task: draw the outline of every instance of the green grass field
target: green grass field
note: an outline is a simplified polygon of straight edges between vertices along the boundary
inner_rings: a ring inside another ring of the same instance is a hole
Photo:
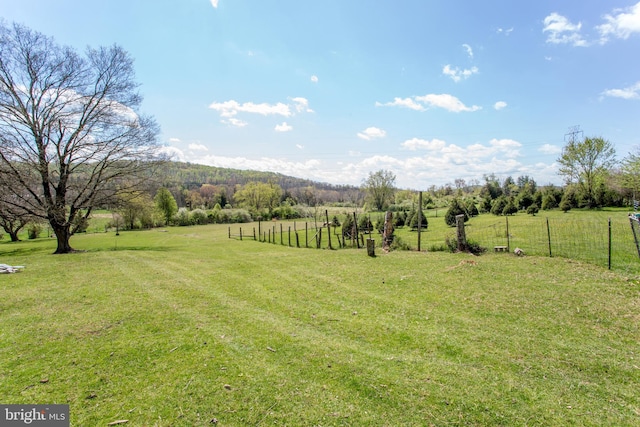
[[[409,426],[640,425],[640,283],[637,276],[563,258],[489,253],[479,257],[441,252],[393,252],[370,258],[364,250],[311,250],[227,238],[227,225],[174,228],[136,232],[87,234],[72,237],[72,246],[85,252],[50,256],[56,246],[52,238],[0,244],[0,262],[27,267],[18,274],[0,276],[0,403],[69,403],[73,426],[102,426],[117,420],[128,420],[128,426],[282,425],[297,426]]]

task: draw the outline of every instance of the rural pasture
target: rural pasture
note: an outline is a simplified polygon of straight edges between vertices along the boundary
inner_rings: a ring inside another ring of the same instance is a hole
[[[129,426],[282,425],[337,426],[545,425],[628,426],[640,424],[640,280],[632,270],[617,271],[567,258],[489,253],[482,255],[396,251],[367,258],[365,250],[309,250],[228,238],[228,225],[210,225],[115,233],[109,232],[74,236],[70,244],[83,252],[66,255],[50,255],[55,248],[54,238],[0,244],[0,263],[26,266],[21,273],[0,276],[0,402],[5,403],[69,403],[72,426],[95,426],[126,419]],[[437,219],[429,218],[432,233]]]

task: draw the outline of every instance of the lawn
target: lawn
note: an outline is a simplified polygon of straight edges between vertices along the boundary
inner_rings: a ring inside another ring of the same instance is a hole
[[[311,250],[227,238],[227,226],[212,225],[132,232],[88,234],[72,237],[71,245],[85,252],[51,256],[56,244],[52,239],[0,244],[0,262],[27,267],[21,273],[0,276],[0,403],[69,403],[72,426],[106,425],[117,420],[128,420],[130,426],[356,425],[360,426],[521,425],[640,425],[640,284],[638,277],[567,259],[490,253],[479,257],[464,254],[397,252],[367,258],[365,250]]]

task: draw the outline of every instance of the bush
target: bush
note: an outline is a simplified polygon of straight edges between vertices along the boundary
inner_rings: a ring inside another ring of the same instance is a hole
[[[511,201],[510,200],[504,208],[502,212],[503,215],[512,215],[517,213],[518,211],[518,207]]]
[[[191,223],[200,225],[209,223],[208,222],[208,218],[207,214],[204,210],[200,209],[193,209],[190,214]]]
[[[395,235],[390,247],[391,250],[404,250],[408,251],[412,249],[411,248],[408,243],[404,242],[400,237],[396,236]]]
[[[557,202],[555,197],[551,194],[548,194],[543,197],[541,208],[542,206],[542,210],[549,210],[554,208],[557,207]]]
[[[372,232],[373,230],[373,224],[372,224],[368,215],[362,215],[358,220],[358,228],[360,232],[367,234]]]
[[[179,208],[177,213],[174,218],[174,219],[179,226],[186,226],[191,225],[191,221],[190,217],[189,212],[186,207],[183,207]]]
[[[466,204],[466,208],[467,214],[471,217],[477,216],[479,215],[479,211],[473,199],[469,199]]]
[[[527,208],[526,212],[531,215],[534,216],[539,212],[539,208],[537,204],[534,203]]]
[[[491,213],[498,216],[503,215],[504,210],[508,203],[507,197],[501,196],[500,197],[496,199],[492,202]]]
[[[353,231],[354,222],[353,220],[353,216],[349,214],[347,214],[342,224],[342,237],[351,239]]]
[[[427,230],[428,228],[428,221],[423,211],[411,211],[409,215],[410,219],[408,219],[407,225],[413,230],[417,230],[418,228],[418,220],[420,219],[421,225],[421,229],[423,230]],[[418,212],[422,213],[421,214],[421,218],[420,218],[419,217]]]
[[[445,215],[445,223],[451,227],[456,226],[456,219],[457,215],[464,215],[464,222],[468,222],[469,218],[467,211],[462,204],[456,197],[451,202],[447,211]]]
[[[487,248],[481,246],[479,243],[472,240],[467,240],[467,246],[465,252],[467,252],[475,255],[479,255],[487,251]],[[457,239],[455,235],[451,235],[446,236],[445,241],[445,245],[448,250],[453,253],[459,252],[458,251]]]
[[[39,237],[39,235],[42,231],[42,226],[38,223],[32,223],[27,227],[28,237],[30,239],[35,239]]]

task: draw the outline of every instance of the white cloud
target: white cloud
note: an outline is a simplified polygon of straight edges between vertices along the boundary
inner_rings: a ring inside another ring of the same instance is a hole
[[[582,47],[589,45],[580,33],[582,23],[574,24],[570,22],[567,18],[554,12],[546,17],[543,22],[544,24],[543,33],[548,33],[547,43],[558,44],[569,44]]]
[[[175,161],[186,161],[186,157],[183,151],[175,147],[169,146],[163,146],[159,150],[161,154],[166,155],[172,160]]]
[[[240,112],[252,113],[264,115],[281,115],[287,117],[291,116],[292,114],[288,105],[282,103],[272,104],[265,103],[257,104],[252,102],[248,102],[241,104],[234,100],[231,100],[220,103],[213,103],[209,105],[209,108],[219,112],[221,116],[226,118],[235,116]]]
[[[280,132],[288,132],[294,129],[293,128],[293,127],[289,125],[285,122],[281,123],[283,124],[277,125],[275,127],[275,131]]]
[[[640,99],[640,81],[633,85],[622,89],[613,89],[605,90],[601,95],[626,99]]]
[[[296,144],[296,148],[297,148],[301,150],[305,149],[304,148],[304,146],[300,144]]]
[[[549,144],[544,144],[537,150],[540,152],[544,154],[554,155],[559,154],[562,152],[562,148],[558,146]]]
[[[314,111],[309,108],[309,101],[305,98],[299,97],[289,98],[291,103],[287,104],[280,102],[275,104],[246,102],[242,104],[234,100],[230,100],[223,102],[215,102],[210,104],[209,108],[218,112],[222,118],[221,123],[236,127],[243,127],[248,125],[247,122],[236,117],[240,113],[257,114],[265,116],[273,115],[277,115],[285,117],[291,117],[297,113],[306,112],[310,113]]]
[[[219,7],[218,6],[219,0],[210,0],[211,5],[215,8]]]
[[[510,158],[516,157],[520,157],[520,151],[519,149],[523,146],[518,142],[511,139],[492,139],[490,142],[490,146]]]
[[[475,106],[468,107],[457,98],[449,94],[429,94],[424,96],[416,96],[412,98],[400,98],[396,97],[393,102],[384,103],[376,102],[376,106],[395,106],[407,108],[418,111],[425,111],[427,107],[437,107],[445,109],[452,112],[473,112],[481,109],[482,107],[474,105]]]
[[[309,108],[309,103],[307,99],[302,97],[297,97],[289,99],[293,101],[295,110],[298,112],[306,112],[311,113],[315,112],[313,110]]]
[[[318,83],[319,80],[317,76],[316,75],[312,75],[310,79],[312,83]]]
[[[419,149],[430,150],[441,150],[446,146],[446,142],[438,139],[434,139],[430,141],[418,138],[414,138],[405,141],[401,145],[402,147],[412,151],[415,151]]]
[[[452,112],[473,112],[481,109],[481,107],[475,105],[470,107],[468,107],[462,103],[459,99],[449,94],[427,94],[429,95],[415,97],[416,100],[430,106],[442,108]]]
[[[467,79],[472,75],[478,73],[478,68],[474,66],[470,69],[461,69],[457,67],[452,69],[451,65],[445,65],[442,72],[446,75],[450,77],[454,82],[458,82],[462,79]]]
[[[494,109],[499,111],[507,107],[507,103],[503,101],[499,101],[494,104]]]
[[[614,9],[612,13],[604,16],[606,23],[596,27],[600,34],[600,43],[606,43],[611,36],[622,39],[627,39],[634,33],[640,33],[640,2],[632,6],[622,9]]]
[[[462,46],[466,51],[469,58],[473,59],[474,54],[472,49],[471,46],[465,43]]]
[[[425,107],[417,103],[411,98],[407,98],[401,99],[403,98],[396,97],[393,102],[384,103],[376,102],[376,107],[383,106],[397,106],[407,108],[418,111],[424,111]]]
[[[182,141],[178,138],[169,138],[169,142],[174,143],[178,143]]]
[[[208,148],[202,144],[192,143],[187,147],[191,150],[196,151],[208,151]]]
[[[248,125],[249,124],[245,121],[235,118],[230,118],[221,120],[221,123],[229,125],[235,127],[244,127]]]
[[[502,34],[506,36],[509,36],[512,31],[513,33],[514,28],[512,27],[508,29],[499,28],[495,31],[499,34]]]
[[[383,138],[386,136],[386,131],[383,130],[375,127],[370,127],[361,132],[360,132],[356,135],[360,138],[366,140],[370,140],[374,139]]]

